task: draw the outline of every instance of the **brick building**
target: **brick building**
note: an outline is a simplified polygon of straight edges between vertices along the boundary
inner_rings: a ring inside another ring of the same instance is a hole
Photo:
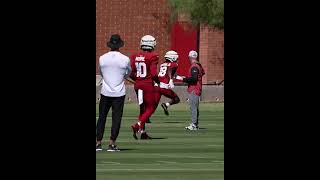
[[[179,63],[179,67],[178,74],[185,75],[190,64],[187,58],[187,52],[193,49],[199,51],[199,58],[207,74],[203,78],[203,84],[212,84],[224,80],[224,31],[206,27],[202,25],[199,27],[192,27],[185,22],[182,17],[175,23],[170,23],[170,8],[166,0],[96,0],[96,63],[98,64],[98,57],[108,51],[106,47],[106,42],[112,34],[120,34],[125,43],[124,47],[120,51],[129,56],[131,53],[139,51],[140,38],[144,35],[149,34],[155,37],[157,42],[156,52],[159,54],[162,61],[165,52],[171,49],[175,50],[180,54]],[[96,72],[98,75],[98,67],[97,65]]]

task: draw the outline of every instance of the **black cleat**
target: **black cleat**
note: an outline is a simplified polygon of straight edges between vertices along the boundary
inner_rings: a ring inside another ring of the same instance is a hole
[[[152,137],[150,137],[145,131],[143,134],[142,132],[140,139],[143,140],[152,139]]]
[[[110,152],[114,152],[121,151],[116,147],[118,146],[111,144],[113,145],[109,145],[107,151]]]
[[[152,123],[149,118],[146,122],[147,123]]]
[[[103,151],[102,146],[101,144],[97,144],[96,147],[96,151],[101,151],[102,149]]]
[[[139,130],[139,128],[138,124],[135,124],[131,126],[133,133],[133,135],[134,139],[138,140],[137,134]]]
[[[162,103],[161,106],[163,108],[165,115],[167,115],[168,117],[169,113],[167,109],[167,107],[165,103]]]

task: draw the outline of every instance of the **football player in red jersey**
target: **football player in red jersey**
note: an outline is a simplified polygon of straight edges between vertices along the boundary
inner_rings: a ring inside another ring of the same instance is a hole
[[[169,115],[168,108],[171,105],[176,104],[180,102],[180,100],[176,93],[172,90],[174,88],[173,77],[176,73],[176,71],[178,67],[178,56],[177,52],[173,51],[168,51],[165,55],[165,62],[160,65],[160,68],[158,76],[159,78],[160,84],[155,83],[155,109],[156,109],[160,101],[162,95],[166,97],[171,99],[170,101],[166,103],[162,103],[161,106],[163,108],[166,115]],[[143,136],[142,134],[141,139],[153,139],[149,136]]]
[[[130,78],[135,81],[134,88],[136,92],[140,109],[140,113],[137,122],[131,126],[133,131],[133,138],[138,139],[136,134],[141,133],[142,139],[148,139],[148,136],[144,129],[146,121],[151,117],[155,110],[155,104],[156,104],[154,92],[154,82],[160,85],[160,82],[157,73],[157,66],[159,58],[157,54],[153,52],[156,45],[156,41],[154,37],[150,35],[146,35],[141,38],[140,47],[142,50],[142,52],[136,53],[131,56],[131,62],[132,72]]]
[[[178,56],[177,52],[173,51],[168,51],[165,55],[165,62],[160,65],[160,68],[158,76],[159,78],[160,84],[156,84],[155,90],[156,107],[157,107],[160,101],[162,95],[166,97],[171,99],[170,101],[166,103],[162,103],[161,106],[163,108],[166,115],[169,115],[168,108],[171,105],[176,104],[180,102],[180,100],[176,93],[172,90],[174,88],[173,77],[177,71],[178,65],[177,61],[179,56]]]

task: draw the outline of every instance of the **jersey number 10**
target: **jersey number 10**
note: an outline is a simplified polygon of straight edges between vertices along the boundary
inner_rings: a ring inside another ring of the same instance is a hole
[[[138,77],[142,77],[142,78],[146,77],[147,73],[147,71],[146,64],[143,62],[137,62],[135,63],[137,71],[136,76]]]

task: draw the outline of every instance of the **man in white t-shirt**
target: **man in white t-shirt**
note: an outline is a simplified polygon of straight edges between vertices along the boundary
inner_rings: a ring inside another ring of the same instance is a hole
[[[102,150],[102,141],[106,122],[107,114],[112,106],[112,121],[111,134],[109,144],[107,151],[120,151],[117,147],[115,143],[119,133],[123,111],[123,109],[125,98],[125,87],[124,80],[130,76],[131,70],[130,59],[126,56],[119,52],[119,48],[125,45],[120,36],[116,34],[111,36],[110,41],[106,44],[112,50],[107,53],[99,57],[99,64],[101,75],[103,79],[102,83],[101,96],[99,106],[99,118],[97,124],[97,134],[96,151]]]

